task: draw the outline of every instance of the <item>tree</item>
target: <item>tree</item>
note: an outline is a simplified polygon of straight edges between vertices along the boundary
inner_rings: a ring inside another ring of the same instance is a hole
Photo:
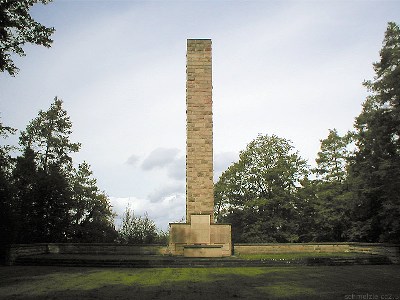
[[[13,217],[16,222],[16,232],[17,234],[15,242],[18,243],[29,243],[36,239],[40,233],[36,232],[37,220],[42,218],[41,217],[38,211],[38,200],[35,194],[37,189],[38,169],[35,160],[35,154],[33,150],[29,148],[26,148],[23,154],[16,158],[15,168],[13,170],[12,181],[15,191],[13,205]]]
[[[69,229],[71,222],[70,210],[71,210],[74,204],[71,200],[72,198],[72,193],[68,179],[64,172],[59,165],[53,164],[49,166],[47,170],[41,169],[38,170],[38,176],[36,180],[36,187],[34,191],[34,198],[37,199],[35,212],[36,212],[34,223],[35,234],[34,235],[35,239],[34,242],[66,242],[69,238]]]
[[[73,241],[96,242],[112,242],[116,239],[117,235],[113,222],[114,216],[109,200],[106,194],[98,189],[96,179],[92,177],[93,173],[90,169],[90,164],[83,162],[74,173],[72,180],[73,200],[73,206],[70,212],[72,220],[70,235]]]
[[[315,233],[315,239],[318,241],[343,241],[347,240],[347,231],[350,225],[350,216],[351,202],[353,194],[350,190],[348,179],[348,162],[350,154],[348,147],[351,140],[350,133],[342,137],[338,134],[337,129],[329,130],[328,138],[321,140],[321,149],[316,160],[317,166],[313,171],[317,178],[313,181],[317,207],[316,224],[317,229]]]
[[[23,156],[17,158],[18,163],[15,174],[15,181],[18,186],[19,211],[22,217],[21,224],[26,224],[25,228],[21,228],[20,236],[24,241],[43,242],[75,241],[84,242],[109,242],[114,241],[117,235],[113,223],[114,216],[108,198],[105,193],[99,190],[89,165],[85,162],[79,165],[77,169],[73,168],[71,153],[79,151],[80,143],[71,143],[72,124],[68,115],[62,106],[63,102],[56,97],[47,111],[40,111],[37,117],[29,123],[25,131],[21,132],[20,143],[25,150]],[[25,216],[28,208],[29,216]]]
[[[350,142],[350,135],[340,137],[336,129],[330,130],[327,138],[321,141],[321,149],[318,153],[318,158],[316,159],[317,167],[312,171],[317,175],[317,179],[323,182],[344,182],[347,176],[347,164],[350,153],[348,146]]]
[[[118,237],[113,222],[114,215],[107,195],[98,188],[89,165],[86,161],[74,169],[71,153],[79,150],[81,144],[71,142],[69,137],[72,131],[72,124],[67,113],[62,107],[61,99],[55,98],[49,109],[45,111],[40,111],[37,117],[29,123],[26,130],[22,132],[20,138],[21,154],[12,160],[9,153],[11,146],[0,146],[0,212],[1,216],[0,227],[3,239],[6,243],[59,242],[75,241],[82,242],[112,242]],[[12,128],[4,127],[0,122],[0,136],[5,137],[10,133],[16,132]]]
[[[10,154],[11,147],[7,145],[0,145],[0,232],[2,236],[0,240],[0,257],[1,261],[4,258],[6,245],[10,243],[14,240],[15,230],[14,231],[15,223],[13,217],[13,209],[12,205],[13,201],[13,187],[11,183],[12,160]],[[6,139],[10,134],[14,134],[16,130],[10,127],[4,126],[0,120],[0,137]]]
[[[70,153],[78,151],[81,144],[70,142],[69,136],[72,132],[72,124],[67,113],[62,107],[62,101],[56,97],[47,111],[40,111],[37,117],[29,123],[25,131],[21,132],[20,143],[22,147],[23,155],[17,158],[17,164],[14,174],[14,180],[17,187],[16,211],[21,221],[19,233],[21,241],[30,242],[60,242],[69,240],[69,229],[71,221],[70,211],[74,206],[70,180],[73,168]]]
[[[38,166],[46,172],[50,165],[57,165],[66,171],[70,170],[72,166],[72,160],[70,153],[79,151],[80,147],[80,143],[72,143],[69,138],[69,137],[72,132],[72,124],[66,111],[62,107],[63,101],[55,96],[53,103],[47,111],[40,110],[38,116],[28,124],[26,130],[21,133],[20,144],[25,148],[30,148],[35,151],[38,162]]]
[[[151,244],[157,241],[157,229],[154,221],[149,218],[147,213],[145,213],[144,217],[136,217],[132,208],[128,205],[126,208],[123,216],[122,225],[119,231],[119,238],[121,243],[128,244]]]
[[[380,61],[373,64],[376,75],[373,80],[365,81],[364,84],[371,93],[364,103],[362,112],[356,119],[355,124],[356,148],[350,169],[355,185],[357,196],[353,209],[354,213],[353,217],[354,221],[350,234],[352,239],[371,242],[383,241],[390,242],[400,242],[400,139],[400,33],[400,27],[391,21],[386,30],[382,48],[380,52]]]
[[[232,223],[233,242],[291,242],[300,240],[298,234],[300,223],[298,207],[307,203],[297,197],[297,193],[301,186],[300,182],[308,173],[307,164],[294,149],[290,142],[274,135],[270,136],[259,135],[256,139],[249,143],[245,150],[240,153],[239,161],[230,166],[221,176],[215,186],[215,205],[222,214],[218,215],[216,219]]]
[[[15,76],[19,70],[14,63],[12,59],[12,54],[16,54],[20,56],[25,56],[25,53],[22,47],[24,44],[29,43],[50,47],[53,41],[49,37],[54,33],[55,29],[51,27],[46,27],[34,20],[29,14],[29,10],[35,3],[39,2],[46,4],[53,0],[0,0],[0,72],[7,71],[11,76]]]

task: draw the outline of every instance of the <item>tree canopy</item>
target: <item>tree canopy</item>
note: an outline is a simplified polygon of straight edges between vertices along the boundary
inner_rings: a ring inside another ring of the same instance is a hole
[[[215,186],[215,212],[218,220],[232,223],[234,242],[348,241],[381,242],[400,243],[400,73],[400,29],[397,24],[390,22],[385,33],[379,61],[373,64],[376,76],[372,79],[363,83],[370,93],[363,105],[362,111],[355,121],[353,131],[342,136],[334,129],[329,131],[327,138],[321,140],[321,150],[317,153],[316,165],[311,174],[305,163],[287,140],[273,136],[261,136],[250,142],[246,149],[240,153],[240,159],[229,167],[221,176]]]
[[[364,103],[361,114],[356,118],[355,127],[356,144],[357,148],[352,159],[351,172],[355,184],[354,188],[357,193],[357,198],[353,207],[358,209],[358,213],[354,215],[352,238],[357,240],[374,241],[400,241],[400,183],[400,84],[400,30],[397,24],[390,22],[386,30],[382,48],[380,52],[380,60],[373,64],[376,75],[373,80],[364,81],[364,84],[371,93]]]
[[[158,238],[158,234],[156,226],[154,222],[149,218],[147,212],[143,217],[134,215],[134,210],[129,206],[127,206],[124,213],[121,227],[119,231],[119,239],[121,243],[126,244],[151,244],[156,242]]]
[[[19,70],[12,59],[12,55],[15,54],[21,56],[26,56],[25,52],[22,48],[24,44],[29,43],[50,47],[53,41],[50,36],[54,33],[55,29],[51,27],[47,27],[35,21],[30,15],[29,10],[35,3],[41,2],[43,4],[47,4],[53,0],[0,0],[0,72],[8,72],[10,76],[15,76]]]
[[[361,113],[355,120],[353,132],[342,135],[335,129],[330,129],[326,138],[321,140],[321,147],[316,159],[316,166],[312,171],[289,140],[273,135],[259,135],[240,153],[239,160],[231,165],[220,177],[214,188],[215,204],[215,218],[220,222],[232,223],[233,242],[295,242],[328,241],[400,242],[400,27],[391,21],[386,30],[378,63],[374,63],[375,77],[363,83],[370,93],[363,104]],[[48,109],[39,113],[20,134],[20,147],[16,157],[12,157],[13,147],[0,144],[0,230],[5,237],[1,241],[0,248],[3,252],[7,243],[54,242],[106,242],[118,240],[122,243],[152,243],[158,240],[160,234],[147,214],[143,217],[137,217],[129,207],[125,211],[122,226],[117,234],[113,223],[114,215],[108,196],[99,188],[88,163],[73,164],[72,154],[80,150],[80,143],[71,141],[72,123],[63,105],[63,101],[56,97]],[[29,27],[23,32],[8,28],[19,20],[13,13],[24,15],[30,6],[39,1],[14,1],[0,0],[1,28],[0,26],[2,68],[11,74],[16,71],[6,51],[22,51],[23,38],[10,37],[14,34],[31,35]],[[0,123],[0,138],[6,138],[17,130]],[[41,39],[24,37],[30,42],[48,39],[51,33],[49,29],[46,34],[38,33]],[[14,48],[6,48],[7,43],[14,43]],[[21,43],[12,42],[13,38]],[[45,4],[50,1],[40,1]]]
[[[260,135],[249,144],[246,149],[240,153],[239,161],[230,166],[221,176],[215,187],[215,198],[217,210],[217,219],[232,223],[233,241],[252,242],[285,242],[298,240],[297,221],[299,216],[297,208],[299,200],[297,194],[301,180],[308,174],[306,161],[301,158],[289,141],[276,136]]]
[[[114,227],[114,215],[107,195],[99,189],[90,169],[90,165],[84,161],[75,168],[70,154],[79,150],[80,144],[71,141],[72,123],[67,113],[63,108],[63,101],[56,97],[47,111],[39,111],[38,116],[31,121],[20,135],[20,153],[15,159],[7,154],[6,148],[1,148],[2,160],[9,162],[4,169],[2,180],[3,185],[7,188],[7,195],[2,195],[1,204],[7,215],[5,219],[9,221],[7,238],[9,242],[19,243],[42,242],[65,242],[69,241],[96,242],[115,241],[117,233]],[[14,131],[2,125],[0,129],[3,136],[8,132]]]

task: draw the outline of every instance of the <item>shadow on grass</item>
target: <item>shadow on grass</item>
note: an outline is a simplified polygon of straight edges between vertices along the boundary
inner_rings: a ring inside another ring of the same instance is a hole
[[[400,295],[398,284],[400,280],[400,266],[357,266],[335,267],[313,267],[297,266],[278,268],[230,268],[124,269],[67,268],[59,267],[6,267],[0,268],[0,299],[180,299],[234,299],[238,298],[247,299],[345,299],[345,295],[375,294],[379,296],[391,294],[395,297]]]

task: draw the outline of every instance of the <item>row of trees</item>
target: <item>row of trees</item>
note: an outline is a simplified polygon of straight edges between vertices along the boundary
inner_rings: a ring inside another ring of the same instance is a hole
[[[0,229],[1,235],[0,252],[4,255],[5,245],[12,243],[53,242],[110,242],[117,241],[123,243],[149,243],[166,241],[166,234],[158,230],[153,221],[148,218],[147,214],[143,217],[136,217],[128,207],[123,217],[123,225],[117,232],[114,227],[114,215],[107,195],[98,188],[89,165],[86,161],[74,168],[71,155],[79,150],[81,144],[71,142],[70,137],[72,125],[67,113],[62,107],[62,101],[56,98],[48,111],[40,111],[38,117],[31,121],[25,130],[20,135],[18,148],[0,142]],[[53,42],[51,36],[56,30],[52,27],[47,27],[34,20],[30,14],[30,8],[37,3],[47,4],[53,0],[0,0],[0,72],[5,72],[14,77],[19,71],[13,60],[13,55],[26,56],[22,46],[28,43],[50,47]],[[0,136],[4,139],[16,133],[16,129],[5,126],[0,122]],[[20,153],[15,158],[15,152]]]
[[[233,242],[289,242],[334,241],[400,242],[400,50],[400,30],[397,24],[389,22],[380,54],[380,61],[373,64],[376,75],[373,80],[364,82],[370,93],[363,105],[362,113],[355,119],[354,130],[341,137],[336,130],[330,130],[327,138],[321,141],[321,149],[316,160],[317,167],[311,170],[289,141],[275,136],[259,136],[240,153],[240,159],[224,172],[215,186],[215,208],[217,221],[232,223]]]
[[[287,140],[274,136],[258,136],[240,155],[240,159],[224,172],[215,186],[215,205],[216,217],[219,221],[233,223],[233,241],[240,242],[375,241],[400,242],[400,30],[397,24],[389,22],[380,56],[380,61],[374,64],[376,75],[374,79],[364,83],[371,93],[363,105],[362,113],[356,118],[353,132],[340,137],[336,130],[330,130],[328,137],[321,141],[321,150],[318,154],[317,167],[312,171]],[[56,98],[49,110],[40,112],[20,135],[19,155],[15,158],[10,154],[16,149],[8,145],[0,146],[0,213],[1,251],[7,243],[83,241],[92,242],[119,241],[125,243],[151,242],[156,239],[154,223],[147,217],[135,217],[129,207],[125,213],[123,223],[118,236],[113,224],[114,216],[107,196],[98,187],[87,162],[74,167],[71,154],[79,150],[81,144],[71,142],[69,138],[72,125],[60,99]],[[19,1],[5,0],[0,2],[0,72],[7,72],[13,76],[19,71],[12,61],[12,54],[25,55],[22,47],[26,42],[49,47],[53,40],[49,39],[55,28],[48,28],[34,21],[29,14],[29,7],[38,2],[46,4],[52,0],[25,0]],[[0,134],[2,138],[15,133],[15,129],[5,126],[0,121]]]
[[[70,137],[72,124],[67,113],[62,107],[63,102],[56,97],[47,111],[40,111],[37,117],[29,123],[25,131],[21,132],[19,140],[20,149],[6,145],[1,147],[0,191],[1,191],[0,211],[2,215],[0,219],[1,232],[5,232],[5,243],[57,242],[76,241],[102,242],[115,240],[116,234],[113,223],[114,216],[108,198],[105,193],[99,190],[93,177],[88,163],[84,162],[74,167],[71,154],[79,150],[81,144],[71,142]],[[16,131],[1,124],[0,130],[3,137]],[[13,157],[15,150],[19,151],[19,156]]]
[[[128,207],[123,216],[123,224],[117,232],[114,226],[114,214],[107,195],[97,187],[97,183],[87,162],[80,163],[76,168],[73,163],[72,154],[80,150],[80,144],[71,141],[72,125],[69,117],[64,109],[62,100],[55,98],[48,111],[39,111],[38,116],[29,123],[25,131],[20,132],[18,148],[3,142],[0,146],[0,215],[1,249],[3,254],[7,244],[16,243],[55,242],[118,242],[128,244],[138,244],[162,242],[166,242],[166,234],[156,228],[155,223],[146,215],[142,217],[135,216],[132,209]],[[10,135],[17,133],[15,129],[5,126],[0,121],[0,136],[5,139]]]

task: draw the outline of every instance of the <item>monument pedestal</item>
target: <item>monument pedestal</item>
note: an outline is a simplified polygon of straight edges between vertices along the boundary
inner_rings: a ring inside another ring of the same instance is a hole
[[[222,257],[231,256],[232,249],[231,240],[231,224],[211,224],[210,215],[191,215],[190,223],[170,223],[170,240],[169,247],[172,255],[176,255],[190,257]]]
[[[184,246],[184,257],[200,257],[198,258],[207,257],[223,257],[223,253],[222,250],[223,246],[221,245],[186,245],[188,246]]]

